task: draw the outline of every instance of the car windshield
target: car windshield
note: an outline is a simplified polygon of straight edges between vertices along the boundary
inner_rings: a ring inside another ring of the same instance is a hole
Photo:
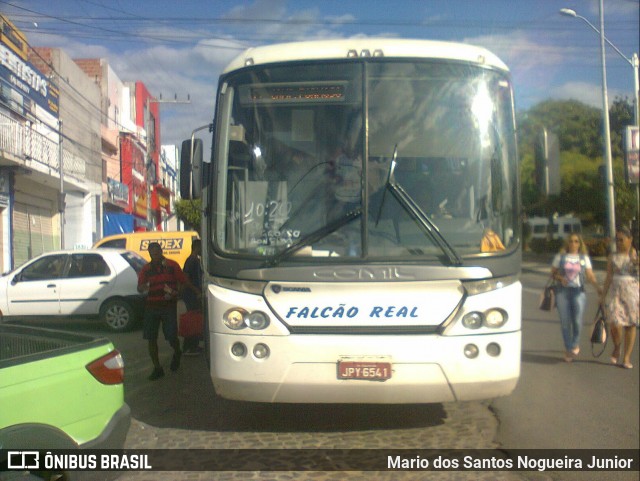
[[[398,61],[379,59],[359,62],[344,62],[250,68],[225,77],[218,107],[215,206],[215,243],[226,255],[326,262],[354,259],[440,258],[454,264],[463,256],[500,252],[515,244],[517,214],[517,168],[510,82],[504,73],[460,63],[439,61]],[[393,183],[389,183],[392,156],[395,160]]]

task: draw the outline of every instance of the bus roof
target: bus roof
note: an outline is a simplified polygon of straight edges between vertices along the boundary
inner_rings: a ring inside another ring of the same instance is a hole
[[[489,51],[483,48],[466,44],[436,41],[408,39],[372,38],[355,38],[351,39],[324,40],[286,43],[250,48],[237,57],[224,69],[223,74],[251,65],[258,65],[281,62],[311,60],[343,59],[352,56],[380,56],[398,58],[426,58],[459,60],[492,67],[507,71],[507,67],[499,58]]]

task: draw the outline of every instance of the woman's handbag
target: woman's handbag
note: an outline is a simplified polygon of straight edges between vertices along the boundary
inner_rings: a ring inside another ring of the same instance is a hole
[[[596,314],[594,322],[594,327],[591,335],[592,353],[594,357],[598,357],[604,352],[608,338],[606,326],[606,321],[603,310],[602,305],[600,305]],[[597,354],[595,351],[595,344],[602,344],[602,348]]]
[[[551,277],[545,286],[545,287],[540,297],[539,308],[544,311],[549,311],[553,309],[556,305],[555,298],[555,288],[553,284],[553,280]]]

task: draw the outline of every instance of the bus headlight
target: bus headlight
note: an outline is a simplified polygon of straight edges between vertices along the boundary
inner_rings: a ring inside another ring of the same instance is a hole
[[[506,322],[508,318],[506,312],[500,309],[490,309],[485,312],[485,325],[490,328],[498,328],[503,326]]]
[[[506,287],[519,281],[519,277],[516,275],[512,276],[508,276],[490,279],[485,279],[477,281],[464,281],[463,284],[465,289],[469,295],[475,295],[492,291],[498,289]]]
[[[245,317],[247,313],[244,309],[238,308],[232,308],[225,313],[223,317],[223,321],[226,327],[233,330],[242,330],[245,326]]]
[[[470,312],[465,315],[462,320],[463,326],[469,329],[478,329],[482,326],[483,320],[482,314],[478,312]]]
[[[269,326],[270,321],[268,316],[264,313],[259,311],[255,311],[250,314],[246,317],[246,325],[250,328],[256,330],[260,330],[264,329]]]

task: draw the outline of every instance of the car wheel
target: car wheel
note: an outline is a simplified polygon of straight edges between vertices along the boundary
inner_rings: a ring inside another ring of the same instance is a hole
[[[100,317],[105,324],[113,331],[123,331],[131,328],[134,323],[135,315],[133,307],[126,301],[121,299],[112,299],[103,304],[100,311]]]

